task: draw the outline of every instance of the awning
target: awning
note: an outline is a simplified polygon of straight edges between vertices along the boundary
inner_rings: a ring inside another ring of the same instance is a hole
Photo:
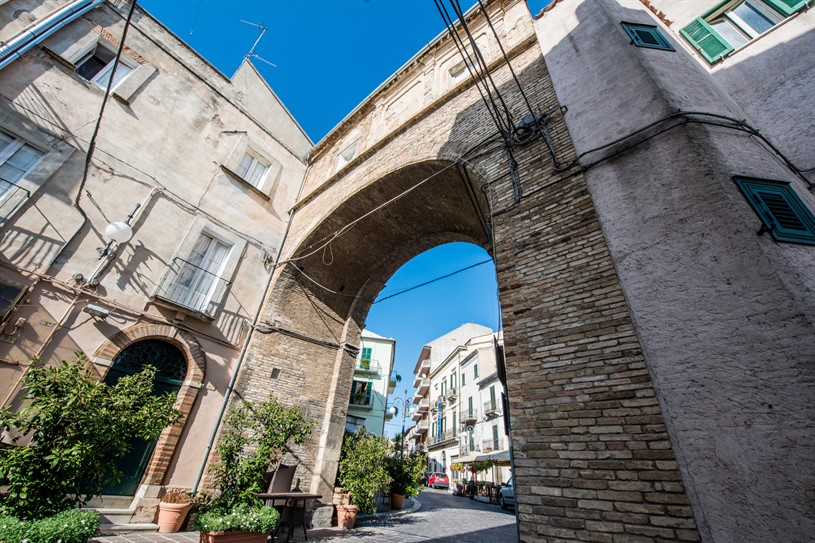
[[[505,450],[503,451],[498,451],[491,453],[487,454],[477,455],[474,460],[478,462],[487,461],[491,461],[498,465],[510,465],[510,457],[509,450]]]
[[[478,460],[478,456],[474,454],[471,454],[466,456],[456,459],[455,458],[453,463],[457,463],[470,464]]]

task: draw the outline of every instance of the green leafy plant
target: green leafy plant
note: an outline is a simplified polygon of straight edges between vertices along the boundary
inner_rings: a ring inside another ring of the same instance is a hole
[[[407,456],[398,455],[394,454],[388,458],[387,465],[387,471],[392,480],[390,484],[390,492],[408,497],[416,495],[422,490],[422,480],[425,469],[426,463],[425,459],[423,455]]]
[[[193,524],[194,529],[204,532],[215,532],[244,531],[270,534],[275,531],[279,521],[280,515],[276,509],[266,506],[253,506],[249,504],[241,504],[226,513],[213,510],[203,512],[197,515]]]
[[[351,494],[351,501],[358,506],[360,513],[372,513],[376,512],[375,498],[378,493],[388,490],[391,480],[387,467],[389,448],[389,441],[385,438],[372,435],[363,426],[354,433],[346,433],[343,442],[339,467],[338,484]]]
[[[83,511],[76,509],[71,509],[43,519],[35,520],[21,520],[12,516],[6,516],[0,515],[0,543],[63,543],[85,543],[97,533],[100,522],[99,512],[93,511]]]
[[[134,438],[155,439],[165,427],[178,421],[182,414],[173,408],[175,394],[154,396],[152,391],[155,369],[149,366],[140,373],[123,377],[112,387],[94,379],[86,368],[88,359],[78,353],[76,360],[51,367],[31,367],[22,382],[27,395],[26,405],[16,413],[5,407],[0,410],[0,426],[15,446],[22,440],[28,440],[28,444],[10,447],[0,454],[0,486],[5,486],[7,491],[0,499],[0,513],[26,519],[41,519],[83,504],[94,495],[98,495],[103,484],[115,483],[121,475],[113,462],[125,453]]]
[[[313,421],[307,421],[298,407],[284,405],[272,396],[261,402],[242,402],[228,413],[224,421],[224,430],[217,448],[218,460],[212,470],[214,485],[217,491],[214,496],[202,496],[197,499],[195,509],[202,511],[211,510],[225,514],[244,504],[261,505],[255,494],[266,491],[262,486],[266,471],[277,464],[285,448],[290,444],[301,444],[316,425]]]

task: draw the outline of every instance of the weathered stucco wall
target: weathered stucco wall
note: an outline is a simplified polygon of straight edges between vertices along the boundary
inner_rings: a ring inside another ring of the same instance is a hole
[[[796,192],[813,210],[815,198],[769,149],[739,131],[702,124],[684,125],[625,150],[622,144],[595,152],[591,151],[678,110],[707,112],[748,119],[736,102],[745,101],[757,108],[762,94],[729,96],[722,71],[712,74],[686,51],[671,30],[659,25],[677,49],[676,53],[635,47],[621,30],[620,21],[660,24],[638,1],[562,2],[535,23],[557,94],[569,109],[565,117],[584,166],[618,151],[620,155],[591,168],[585,175],[640,336],[704,542],[769,542],[783,533],[786,541],[806,541],[814,531],[811,496],[813,440],[813,317],[815,310],[809,277],[815,258],[810,246],[775,243],[769,235],[755,236],[760,224],[731,179],[736,174],[791,181]],[[779,98],[790,83],[784,80],[787,65],[777,74],[763,74],[761,86],[775,85]],[[801,125],[784,124],[787,139],[806,138],[813,127],[802,114]],[[774,119],[768,132],[779,131]],[[766,133],[761,118],[753,120]],[[812,113],[811,102],[800,107]]]

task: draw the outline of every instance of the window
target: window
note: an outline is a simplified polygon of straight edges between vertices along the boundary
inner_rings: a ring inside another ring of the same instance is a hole
[[[0,223],[9,216],[20,203],[28,197],[28,191],[17,186],[18,182],[38,163],[45,153],[33,147],[23,140],[3,131],[0,131]]]
[[[475,442],[474,437],[474,430],[470,428],[468,435],[468,449],[470,452],[474,451],[475,446],[474,445]]]
[[[461,383],[462,387],[466,385],[466,375],[462,370],[461,377]]]
[[[476,364],[474,364],[473,368],[474,374],[474,378],[478,378],[478,365]]]
[[[720,60],[728,54],[774,27],[785,18],[792,15],[806,6],[808,0],[728,0],[715,7],[680,30],[681,35],[699,52],[706,61],[712,64]]]
[[[350,403],[351,405],[368,407],[372,407],[372,383],[364,381],[353,380],[352,385]]]
[[[769,232],[776,241],[815,245],[815,217],[805,205],[787,182],[737,176],[733,179],[745,197],[762,222],[762,226],[758,234]]]
[[[473,398],[469,396],[468,401],[468,416],[472,418],[474,416],[473,405]]]
[[[115,61],[115,53],[102,45],[97,43],[94,48],[76,63],[76,71],[79,75],[101,88],[107,88],[111,75]],[[120,60],[118,64],[111,89],[115,89],[127,76],[134,68],[126,63],[124,56],[120,56]]]
[[[372,348],[368,347],[364,347],[361,351],[360,358],[360,367],[368,369],[370,367],[372,352]]]
[[[26,291],[25,287],[4,280],[0,280],[0,322],[5,322],[17,304],[24,295]]]
[[[450,79],[451,83],[455,84],[469,76],[471,72],[475,72],[476,70],[473,64],[469,62],[463,60],[449,70]]]
[[[620,23],[630,38],[632,43],[640,47],[658,49],[671,51],[675,51],[674,49],[656,26],[644,24],[625,22]]]
[[[248,153],[246,153],[240,163],[236,172],[240,177],[256,188],[261,188],[269,170],[269,165],[260,159]]]
[[[230,253],[231,247],[220,240],[206,233],[200,233],[187,259],[175,258],[160,284],[157,296],[196,313],[213,318],[218,308],[215,302],[221,299],[224,291],[229,284],[222,276],[224,265]]]
[[[450,379],[450,385],[452,389],[455,389],[456,383],[456,378],[455,374],[451,374]]]
[[[493,447],[494,451],[499,449],[499,445],[498,426],[493,424],[492,429]]]

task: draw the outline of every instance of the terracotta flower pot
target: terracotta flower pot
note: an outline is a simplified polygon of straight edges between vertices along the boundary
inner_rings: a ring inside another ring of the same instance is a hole
[[[337,512],[338,526],[343,529],[348,529],[353,528],[358,510],[358,506],[354,505],[337,505]]]
[[[158,517],[157,523],[159,527],[158,532],[169,533],[178,532],[192,506],[190,503],[173,503],[159,502]]]
[[[230,531],[226,532],[201,532],[199,542],[202,543],[266,543],[268,535],[263,533],[239,531]]]
[[[403,508],[403,504],[406,496],[400,494],[392,493],[390,496],[391,509],[396,510],[400,510]]]

